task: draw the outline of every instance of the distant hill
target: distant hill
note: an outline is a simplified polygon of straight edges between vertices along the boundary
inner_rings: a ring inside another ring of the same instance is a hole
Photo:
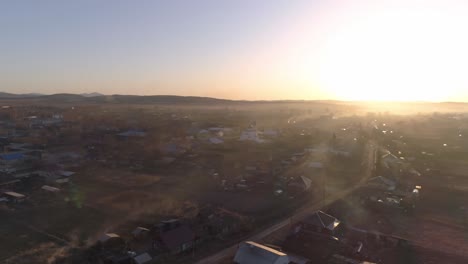
[[[36,98],[37,99],[43,101],[51,101],[60,103],[61,102],[85,102],[88,97],[85,97],[81,95],[77,94],[72,94],[63,93],[59,94],[46,95]]]
[[[78,94],[61,93],[57,94],[47,95],[36,93],[17,94],[0,92],[0,100],[17,101],[23,103],[29,102],[52,103],[71,103],[75,104],[79,103],[100,104],[196,104],[200,105],[215,104],[236,104],[255,103],[259,104],[280,103],[306,103],[310,102],[319,103],[324,105],[333,104],[359,104],[362,102],[351,102],[328,100],[265,100],[255,101],[222,99],[206,97],[188,96],[164,95],[150,95],[146,96],[132,95],[104,95],[97,92]],[[402,102],[397,104],[401,107],[407,105],[411,106],[422,105],[434,108],[430,111],[438,111],[437,107],[450,108],[457,111],[462,111],[468,104],[455,102],[443,102],[439,103],[427,102]]]
[[[180,103],[189,104],[202,104],[228,102],[237,102],[229,100],[205,97],[187,96],[163,95],[140,96],[136,95],[105,95],[95,92],[91,93],[75,94],[62,93],[49,95],[35,93],[23,94],[16,94],[0,92],[0,99],[8,100],[23,99],[31,99],[31,100],[44,102],[48,101],[56,103],[73,103],[71,102],[80,103],[80,102],[87,103],[105,103],[116,104],[120,103],[129,104],[176,104]]]
[[[95,98],[97,100],[110,103],[115,103],[138,104],[150,104],[154,103],[165,104],[190,103],[199,104],[227,102],[230,102],[230,100],[212,98],[206,97],[184,96],[162,95],[143,96],[127,95],[112,95],[110,96],[106,96]]]
[[[104,96],[103,94],[95,92],[91,92],[93,93],[82,93],[79,95],[86,97],[93,97]]]
[[[27,98],[34,97],[43,96],[43,94],[35,93],[17,94],[2,92],[0,92],[0,98]]]
[[[229,100],[218,99],[205,97],[190,97],[180,96],[162,95],[148,96],[126,95],[101,95],[87,96],[76,94],[55,94],[51,95],[47,95],[36,98],[40,100],[52,101],[57,103],[64,102],[72,102],[95,103],[118,104],[176,104],[180,103],[189,104],[203,104],[224,102],[228,102]]]

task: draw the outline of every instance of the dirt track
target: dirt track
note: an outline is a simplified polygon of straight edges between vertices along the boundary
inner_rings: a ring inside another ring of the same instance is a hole
[[[288,228],[293,223],[297,220],[307,216],[310,212],[315,211],[340,199],[346,196],[359,187],[369,178],[371,177],[375,169],[375,166],[377,147],[374,142],[369,142],[366,149],[368,156],[365,163],[366,168],[364,175],[359,183],[352,187],[328,197],[323,200],[319,199],[312,201],[296,212],[292,215],[284,219],[282,219],[273,225],[245,239],[246,240],[258,241],[284,228]],[[237,243],[211,256],[205,258],[197,262],[197,264],[213,264],[223,262],[234,255],[238,247]]]

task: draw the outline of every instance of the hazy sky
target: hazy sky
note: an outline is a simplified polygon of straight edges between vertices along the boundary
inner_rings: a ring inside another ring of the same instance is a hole
[[[374,1],[330,0],[326,1],[260,0],[198,0],[108,1],[104,0],[80,1],[15,0],[0,2],[0,90],[18,93],[36,92],[49,93],[67,92],[76,93],[96,91],[107,94],[167,94],[207,96],[240,99],[369,99],[412,100],[468,100],[468,78],[465,72],[468,67],[468,17],[468,9],[465,1],[446,0],[436,1],[410,0]]]

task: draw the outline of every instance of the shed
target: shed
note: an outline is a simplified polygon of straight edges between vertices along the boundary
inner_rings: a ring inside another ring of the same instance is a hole
[[[57,179],[55,182],[59,184],[64,184],[69,182],[69,179]]]
[[[99,238],[99,240],[101,243],[105,243],[112,239],[120,239],[120,236],[118,234],[112,233],[107,233],[105,234]]]
[[[312,184],[312,180],[307,177],[302,175],[303,176],[301,176],[297,178],[293,181],[288,184],[288,186],[291,190],[295,190],[299,189],[301,191],[305,191],[309,190]]]
[[[6,192],[4,192],[4,195],[10,200],[14,202],[19,202],[23,201],[26,197],[25,195],[18,193],[10,191]]]
[[[60,171],[59,170],[58,175],[64,177],[69,177],[75,174],[75,172],[69,171]]]
[[[150,232],[150,230],[146,228],[142,227],[138,227],[136,228],[132,231],[132,235],[135,237],[140,237],[144,236]]]
[[[54,192],[58,192],[61,190],[58,188],[46,185],[45,185],[40,188],[46,191],[52,192],[56,193]]]

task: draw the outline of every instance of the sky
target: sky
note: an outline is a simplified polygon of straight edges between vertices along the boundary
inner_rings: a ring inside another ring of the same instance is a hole
[[[73,93],[96,92],[107,94],[131,94],[144,95],[167,94],[255,100],[286,99],[300,99],[458,101],[468,101],[468,76],[464,71],[468,66],[468,1],[458,0],[257,0],[155,0],[151,1],[89,0],[74,1],[68,0],[0,1],[0,91],[16,93]]]

